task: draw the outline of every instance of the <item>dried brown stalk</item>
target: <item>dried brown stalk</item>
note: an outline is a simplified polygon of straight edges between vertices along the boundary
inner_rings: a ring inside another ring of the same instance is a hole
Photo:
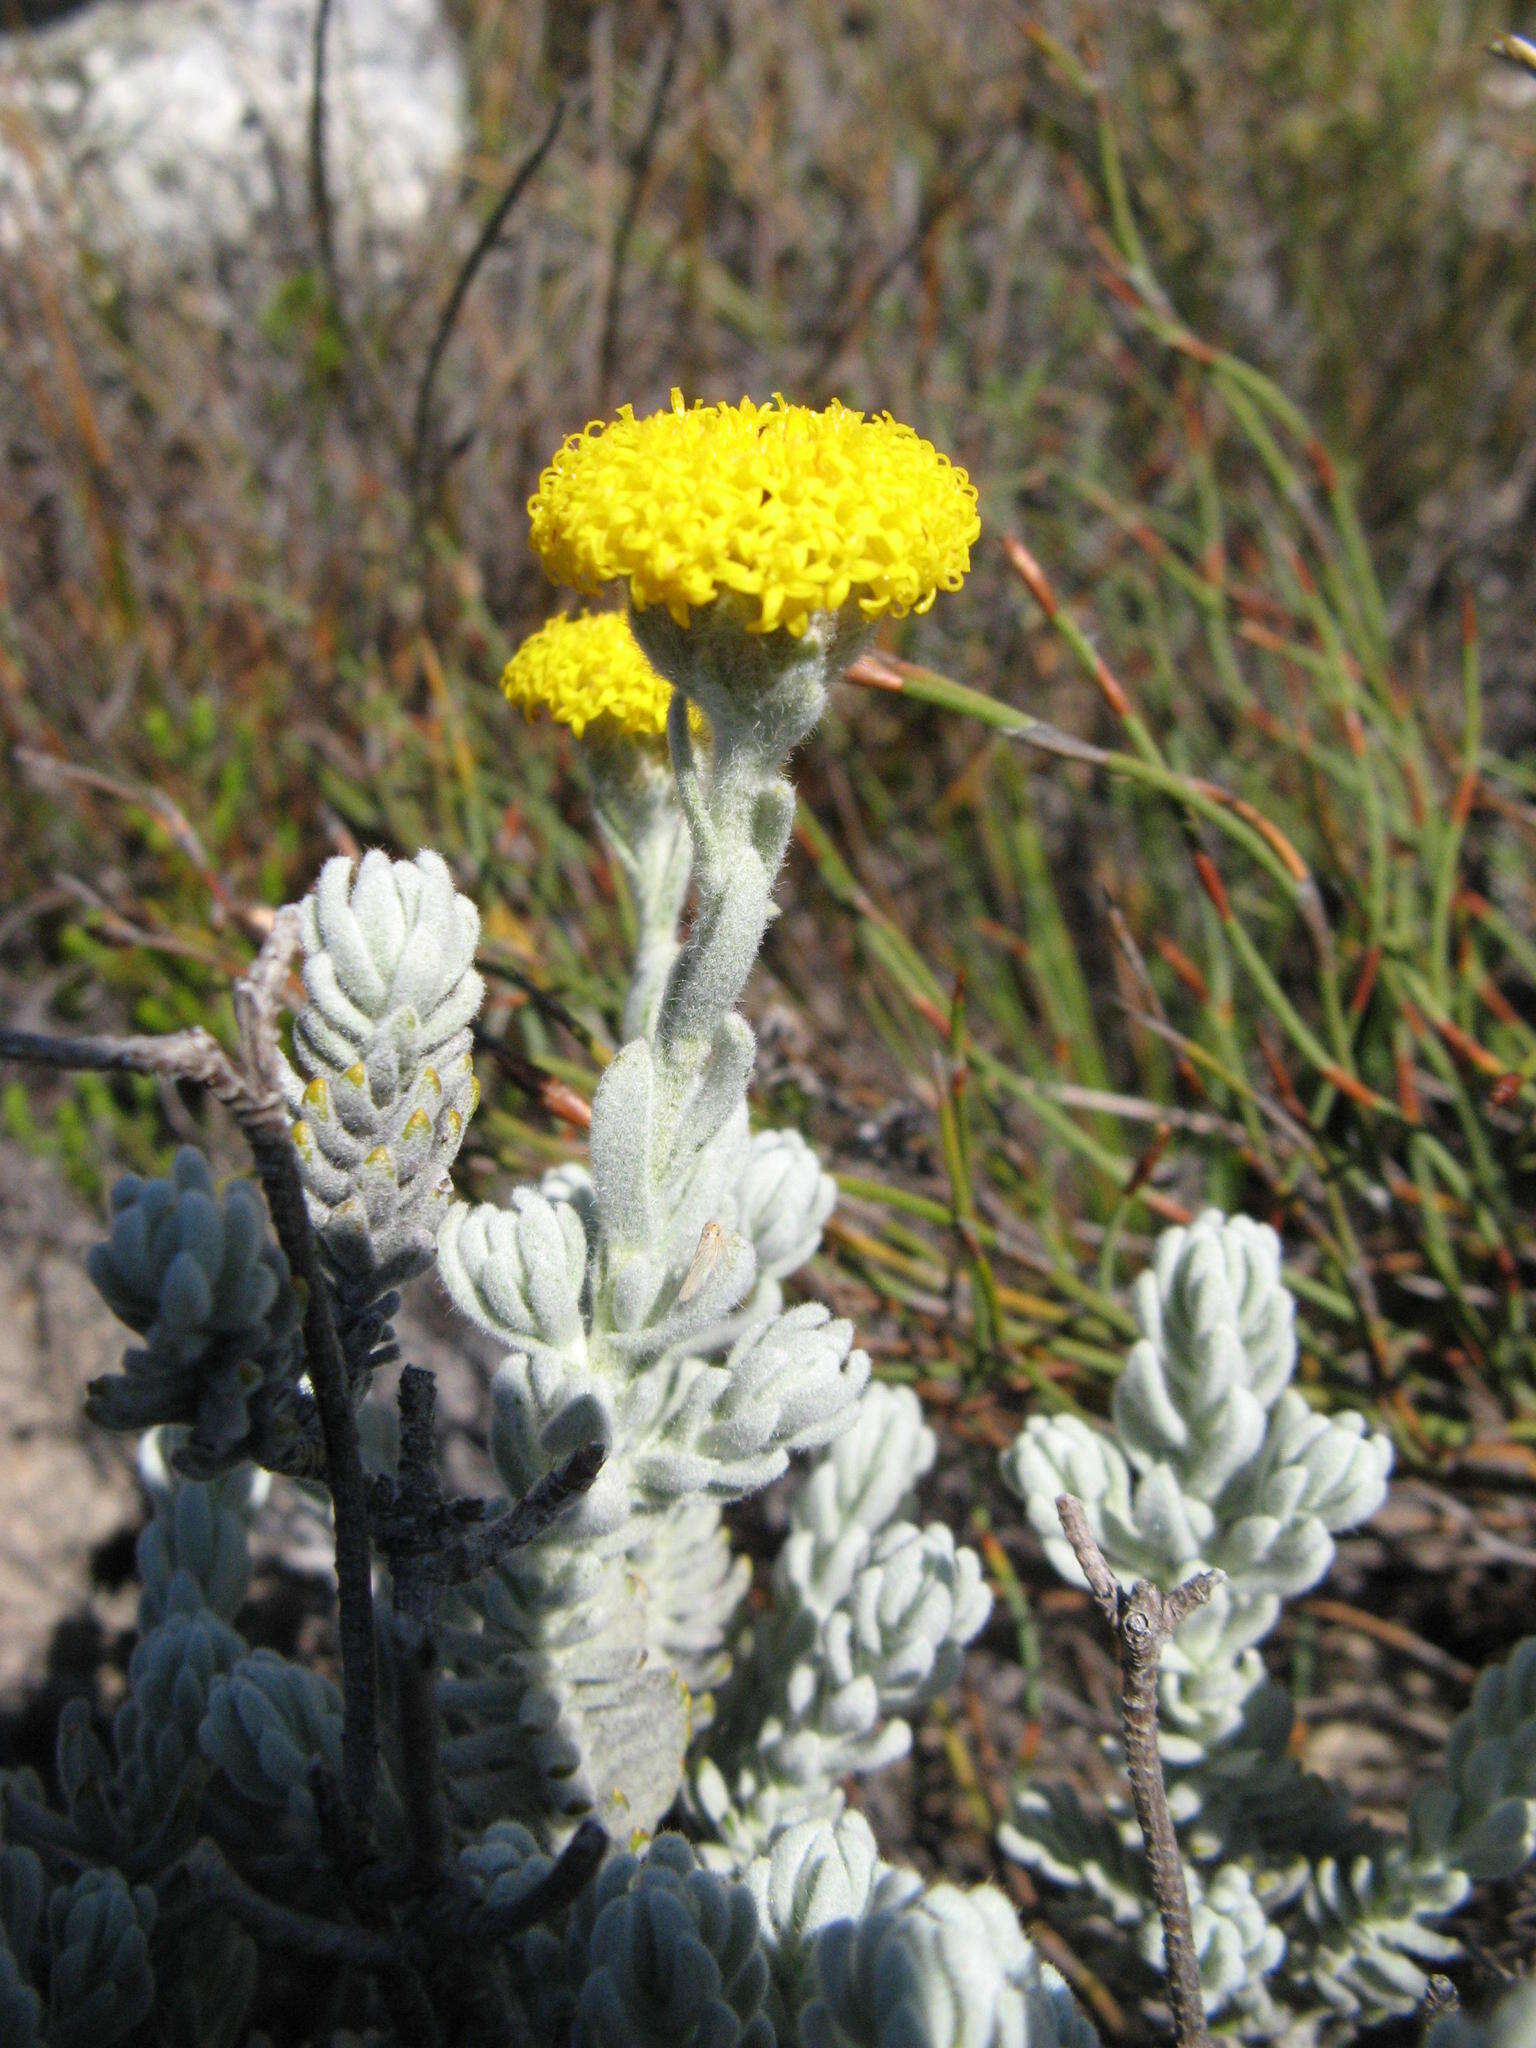
[[[1164,1933],[1165,1971],[1178,2048],[1210,2048],[1187,1885],[1168,1803],[1157,1739],[1156,1685],[1161,1650],[1180,1623],[1209,1599],[1221,1575],[1201,1572],[1166,1594],[1149,1581],[1139,1579],[1127,1593],[1112,1573],[1090,1528],[1082,1501],[1065,1493],[1055,1501],[1061,1525],[1096,1602],[1116,1636],[1120,1656],[1122,1727],[1130,1783]]]

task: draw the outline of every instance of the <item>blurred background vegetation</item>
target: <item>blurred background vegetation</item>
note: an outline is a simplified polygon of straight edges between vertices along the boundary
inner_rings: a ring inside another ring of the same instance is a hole
[[[579,759],[557,734],[513,722],[496,682],[516,640],[559,605],[525,549],[525,498],[563,434],[620,404],[772,392],[892,410],[966,463],[980,487],[985,530],[965,592],[885,635],[803,761],[801,831],[756,994],[763,1111],[803,1122],[830,1152],[846,1188],[818,1279],[860,1318],[889,1371],[917,1378],[963,1439],[1001,1441],[1027,1400],[1100,1409],[1128,1327],[1120,1290],[1158,1227],[1212,1200],[1270,1217],[1285,1233],[1317,1398],[1345,1392],[1390,1427],[1405,1463],[1449,1482],[1536,1477],[1536,1360],[1526,1302],[1536,1270],[1536,769],[1536,81],[1488,51],[1509,10],[1477,0],[1001,5],[990,0],[598,5],[454,0],[473,92],[473,144],[459,189],[389,263],[340,262],[320,203],[204,276],[148,287],[90,244],[20,248],[0,273],[0,721],[6,738],[0,1004],[20,1022],[155,1028],[227,1016],[223,992],[272,904],[301,891],[328,850],[437,844],[485,911],[484,1109],[463,1166],[467,1192],[572,1150],[615,1026],[627,906],[591,829]],[[5,1083],[3,1125],[97,1196],[110,1162],[159,1158],[193,1111],[134,1084],[88,1079],[50,1094]],[[464,265],[516,185],[483,262]]]

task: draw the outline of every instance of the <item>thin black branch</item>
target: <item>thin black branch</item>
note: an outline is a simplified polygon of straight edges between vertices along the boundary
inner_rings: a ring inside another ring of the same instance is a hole
[[[204,1837],[188,1852],[182,1866],[199,1893],[223,1906],[264,1944],[335,1965],[379,1972],[392,1984],[397,2007],[409,2030],[408,2038],[426,2048],[441,2048],[441,2030],[420,1976],[398,1934],[378,1933],[349,1924],[325,1919],[272,1901],[256,1890],[230,1866],[214,1842]]]
[[[495,958],[482,950],[477,956],[477,965],[485,978],[503,981],[520,992],[539,1016],[557,1025],[586,1051],[600,1053],[604,1060],[611,1057],[615,1049],[605,1032],[579,1018],[530,975],[510,962]],[[495,1042],[477,1032],[477,1048],[495,1049]]]
[[[326,86],[329,25],[333,0],[318,0],[314,22],[311,53],[311,85],[308,118],[308,165],[310,201],[322,272],[333,317],[344,327],[345,317],[341,299],[334,224],[334,211],[329,182]]]
[[[591,1488],[606,1459],[606,1447],[596,1441],[573,1452],[564,1463],[538,1481],[523,1499],[491,1521],[483,1519],[488,1503],[473,1497],[414,1496],[398,1482],[377,1478],[371,1486],[371,1522],[377,1544],[397,1579],[413,1588],[404,1606],[420,1621],[430,1612],[424,1600],[485,1573],[509,1552],[536,1540],[579,1497]]]
[[[448,1823],[441,1776],[441,1719],[437,1693],[439,1658],[435,1631],[399,1608],[391,1617],[403,1797],[411,1847],[411,1873],[422,1890],[432,1890],[441,1877],[448,1849]]]
[[[204,1837],[188,1852],[183,1866],[199,1892],[225,1907],[253,1934],[276,1947],[319,1960],[369,1969],[393,1970],[400,1962],[397,1938],[343,1923],[321,1918],[267,1899],[233,1870],[215,1844]]]
[[[396,1478],[372,1483],[371,1523],[393,1579],[391,1638],[394,1651],[404,1795],[411,1842],[411,1874],[419,1887],[429,1891],[441,1878],[448,1847],[447,1818],[442,1786],[442,1734],[438,1679],[437,1604],[443,1590],[482,1574],[508,1552],[534,1540],[594,1482],[606,1455],[601,1443],[583,1446],[534,1486],[523,1500],[490,1523],[479,1520],[484,1504],[472,1499],[445,1499],[436,1469],[434,1439],[436,1384],[430,1372],[408,1365],[399,1382],[400,1451]]]
[[[311,48],[311,78],[308,117],[308,179],[311,216],[325,290],[327,315],[344,347],[349,379],[346,395],[349,406],[356,404],[358,378],[398,457],[405,458],[404,424],[393,403],[393,394],[372,344],[365,345],[359,330],[352,321],[346,300],[340,252],[337,243],[335,199],[330,182],[329,124],[326,85],[329,68],[329,31],[333,0],[317,0]]]
[[[630,158],[630,179],[626,201],[616,227],[609,259],[607,286],[598,357],[598,412],[605,413],[610,405],[617,356],[622,304],[623,277],[630,243],[638,220],[646,182],[660,135],[668,96],[675,76],[684,33],[684,15],[681,6],[674,7],[644,126]]]
[[[497,1943],[554,1917],[572,1903],[592,1878],[606,1853],[608,1838],[603,1826],[593,1817],[584,1818],[547,1875],[531,1889],[505,1905],[483,1907],[470,1916],[466,1937],[474,1943]]]
[[[540,1479],[523,1499],[492,1523],[470,1530],[446,1544],[440,1555],[440,1567],[446,1584],[459,1584],[482,1574],[506,1554],[537,1539],[580,1496],[589,1490],[605,1463],[606,1446],[597,1441],[579,1448],[560,1466]]]
[[[308,1788],[313,1802],[322,1853],[336,1870],[346,1874],[349,1883],[364,1867],[343,1792],[336,1776],[324,1758],[315,1755],[310,1761],[306,1775]]]
[[[437,1688],[439,1662],[436,1629],[437,1587],[425,1545],[419,1542],[392,1555],[393,1593],[392,1637],[395,1657],[400,1753],[413,1876],[423,1889],[432,1889],[441,1878],[448,1850],[448,1822],[441,1775],[441,1716]],[[398,1512],[426,1529],[434,1526],[443,1514],[442,1496],[435,1465],[434,1433],[436,1382],[431,1372],[407,1365],[399,1381],[400,1446],[397,1488]]]
[[[564,98],[557,100],[542,136],[517,168],[464,261],[447,295],[425,362],[416,395],[408,459],[408,476],[414,492],[419,491],[423,478],[433,394],[439,368],[469,290],[517,204],[555,142],[567,110]]]
[[[423,1368],[407,1364],[401,1372],[397,1393],[400,1427],[396,1497],[400,1513],[419,1522],[429,1521],[441,1509],[441,1491],[436,1474],[434,1429],[437,1389],[434,1375]],[[396,1575],[403,1581],[406,1575],[402,1569]],[[426,1618],[419,1610],[416,1618]]]
[[[1061,1525],[1096,1602],[1116,1636],[1120,1656],[1122,1725],[1130,1783],[1164,1933],[1165,1971],[1178,2048],[1210,2048],[1186,1878],[1168,1803],[1157,1739],[1157,1673],[1162,1648],[1182,1620],[1210,1598],[1221,1575],[1201,1572],[1165,1595],[1149,1581],[1139,1579],[1127,1594],[1115,1577],[1093,1536],[1082,1501],[1066,1493],[1055,1501]]]
[[[280,912],[250,974],[234,985],[234,1007],[252,1083],[244,1103],[229,1104],[244,1132],[266,1194],[274,1228],[292,1271],[305,1290],[305,1359],[320,1421],[334,1515],[340,1649],[343,1669],[343,1780],[350,1816],[364,1844],[371,1824],[377,1772],[377,1695],[367,1488],[350,1389],[350,1377],[334,1319],[331,1294],[309,1220],[298,1161],[279,1084],[280,1062],[273,1011],[297,938],[297,913],[290,905]]]

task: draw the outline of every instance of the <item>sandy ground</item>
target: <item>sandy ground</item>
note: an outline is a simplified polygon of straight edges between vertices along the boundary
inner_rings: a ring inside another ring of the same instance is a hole
[[[51,1169],[8,1144],[0,1147],[0,1753],[18,1719],[45,1712],[49,1696],[87,1684],[99,1662],[105,1634],[131,1621],[132,1595],[125,1585],[140,1509],[132,1446],[85,1426],[80,1411],[86,1383],[115,1364],[124,1334],[90,1287],[81,1265],[84,1250],[100,1232]]]

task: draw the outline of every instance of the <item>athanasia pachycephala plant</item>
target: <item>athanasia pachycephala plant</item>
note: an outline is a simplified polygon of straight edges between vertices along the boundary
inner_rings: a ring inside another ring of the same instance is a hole
[[[456,1201],[447,1177],[477,1096],[470,1058],[478,916],[436,854],[332,860],[236,997],[244,1034],[238,1063],[199,1045],[192,1065],[247,1125],[272,1211],[186,1153],[168,1182],[124,1184],[95,1277],[143,1342],[91,1399],[110,1426],[165,1425],[130,1691],[105,1742],[76,1714],[61,1744],[62,1813],[25,1777],[5,1785],[0,2014],[17,2044],[128,2041],[145,2024],[202,2048],[235,2048],[281,1992],[266,1958],[323,1973],[329,1991],[311,2038],[379,2041],[836,2044],[1084,2044],[1092,2032],[997,1890],[925,1884],[884,1862],[844,1786],[903,1754],[913,1712],[952,1680],[990,1605],[976,1556],[912,1509],[936,1446],[911,1392],[875,1384],[848,1324],[783,1290],[817,1245],[834,1188],[797,1132],[749,1127],[753,1035],[737,1006],[768,921],[795,803],[783,770],[876,618],[922,609],[962,581],[979,524],[969,480],[909,428],[834,406],[693,406],[575,435],[550,464],[531,507],[533,545],[554,577],[587,592],[620,583],[630,610],[551,622],[508,667],[508,697],[566,722],[586,743],[601,823],[632,889],[638,938],[623,1040],[594,1097],[589,1160],[493,1204]],[[431,1454],[427,1376],[402,1374],[397,1448],[362,1472],[356,1424],[378,1369],[394,1361],[397,1288],[434,1267],[456,1305],[502,1345],[490,1441],[506,1502],[446,1502]],[[253,1463],[330,1488],[342,1595],[342,1685],[241,1639],[234,1626],[246,1582]],[[721,1513],[795,1462],[786,1541],[757,1607]],[[305,993],[285,1056],[272,1029],[285,949],[298,942]],[[369,1542],[383,1561],[381,1628],[356,1626]],[[163,1071],[194,1053],[167,1040]]]

